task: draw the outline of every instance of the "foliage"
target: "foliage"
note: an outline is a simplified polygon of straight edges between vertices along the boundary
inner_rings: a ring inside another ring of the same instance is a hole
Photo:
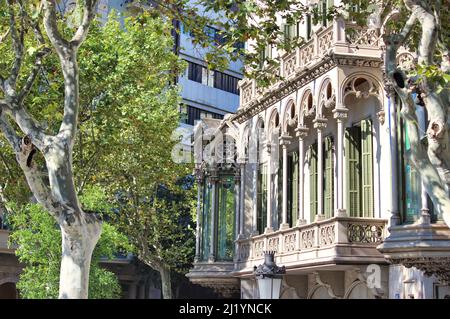
[[[145,263],[159,271],[163,266],[179,272],[185,273],[193,261],[195,250],[195,227],[193,215],[196,200],[192,175],[181,179],[172,188],[168,188],[163,185],[157,185],[155,192],[149,191],[145,193],[141,192],[137,197],[121,196],[119,200],[121,213],[117,217],[121,229],[133,243],[136,248],[138,257]]]
[[[171,34],[171,25],[148,13],[143,13],[124,20],[122,25],[119,16],[112,14],[103,26],[99,21],[92,22],[89,35],[78,52],[80,87],[80,109],[78,121],[78,133],[74,148],[73,160],[75,184],[86,212],[102,213],[107,220],[113,211],[120,214],[126,214],[123,210],[117,210],[117,199],[124,195],[140,199],[152,196],[159,185],[174,186],[178,176],[184,176],[191,169],[174,163],[171,157],[173,148],[178,141],[171,138],[178,125],[179,117],[178,111],[179,93],[175,78],[186,67],[173,52],[174,43]],[[64,97],[64,84],[60,72],[60,62],[55,54],[50,54],[41,64],[38,76],[25,103],[27,110],[49,134],[56,134],[63,117],[63,109],[60,104]],[[26,45],[29,54],[23,60],[25,74],[33,67],[34,55],[40,47],[27,32]],[[7,70],[14,57],[7,42],[0,47],[6,58],[0,72]],[[68,35],[74,30],[64,17],[58,21],[61,32]],[[33,160],[37,166],[43,164],[42,158],[38,153]],[[102,194],[108,194],[104,204],[99,206],[98,197]],[[30,192],[25,192],[26,196],[18,202],[25,203],[30,199]],[[172,215],[178,221],[177,215],[187,214],[181,210]],[[8,160],[14,162],[13,155],[10,151]],[[183,242],[192,246],[192,239]],[[9,23],[5,17],[3,25]],[[19,81],[25,81],[24,74]],[[174,251],[178,246],[170,246]],[[178,262],[183,263],[184,259],[180,258]],[[188,232],[193,233],[192,226]]]
[[[20,262],[25,265],[17,286],[23,299],[40,299],[57,298],[58,296],[61,255],[60,251],[61,233],[53,218],[37,204],[29,204],[19,208],[16,204],[11,207],[14,213],[9,216],[13,229],[10,238],[11,244],[17,246],[16,253]],[[106,298],[120,298],[120,287],[116,275],[100,267],[99,263],[102,258],[112,259],[117,252],[131,249],[125,236],[117,231],[116,227],[105,223],[101,237],[94,252],[90,270],[89,289],[89,297],[93,299]]]

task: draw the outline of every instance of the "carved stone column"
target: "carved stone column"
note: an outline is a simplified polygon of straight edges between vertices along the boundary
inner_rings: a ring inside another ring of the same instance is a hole
[[[334,117],[337,121],[337,167],[338,169],[337,186],[336,194],[337,198],[337,205],[336,216],[346,216],[346,210],[344,207],[344,175],[343,171],[344,161],[344,127],[345,121],[347,117],[348,109],[344,106],[340,106],[333,110]]]
[[[267,150],[268,154],[267,161],[267,170],[266,175],[267,173],[267,200],[266,198],[267,204],[266,202],[267,208],[267,215],[265,233],[268,233],[273,232],[272,221],[272,206],[271,197],[272,169],[272,161],[270,147],[268,144],[268,148]]]
[[[422,181],[421,190],[421,201],[422,207],[421,212],[420,223],[424,225],[429,225],[431,222],[431,217],[429,212],[428,203],[427,193],[425,187],[424,183]]]
[[[253,202],[252,223],[252,235],[258,235],[257,221],[258,211],[257,213],[258,203],[257,205],[258,199],[258,173],[259,167],[258,162],[251,164],[254,169],[253,170]]]
[[[290,144],[291,136],[280,136],[280,144],[282,147],[282,162],[283,160],[282,183],[282,224],[280,225],[280,229],[285,229],[289,228],[289,225],[287,219],[288,210],[287,205],[288,197],[287,199],[288,191],[288,159],[287,148]]]
[[[211,218],[210,231],[211,229],[210,238],[210,253],[208,258],[208,262],[215,262],[217,253],[216,248],[216,244],[217,240],[216,235],[217,233],[216,228],[217,210],[218,206],[217,199],[217,186],[219,178],[218,179],[218,174],[217,170],[211,170],[211,175],[209,178],[212,185],[212,191]]]
[[[241,172],[239,168],[239,164],[235,169],[234,182],[234,192],[235,214],[235,237],[236,241],[233,243],[235,243],[234,257],[234,262],[240,261],[239,260],[239,254],[240,256],[239,247],[240,249],[239,244],[236,240],[239,240],[240,218],[241,213],[240,204],[241,203],[240,198],[241,193],[240,190]]]
[[[309,129],[304,126],[299,126],[296,130],[296,134],[299,139],[299,184],[298,191],[299,189],[298,200],[298,215],[297,226],[307,223],[306,222],[304,211],[304,160],[305,156],[304,145],[304,140],[307,136]]]
[[[317,130],[317,154],[318,158],[317,165],[317,196],[318,194],[317,220],[323,220],[325,217],[323,210],[323,178],[324,174],[323,169],[323,137],[322,135],[323,131],[326,127],[327,120],[324,118],[317,118],[313,120],[314,126]]]
[[[241,193],[240,189],[241,177],[241,172],[239,167],[238,166],[235,170],[234,181],[234,187],[235,207],[235,235],[236,239],[238,239],[240,226],[240,219],[241,211],[240,202],[241,204],[240,197]]]
[[[202,214],[201,207],[202,209],[202,200],[203,178],[203,174],[201,170],[197,169],[196,168],[195,174],[197,185],[197,207],[196,214],[197,212],[196,223],[196,249],[194,261],[195,263],[199,261],[200,259],[200,240],[202,231],[200,223],[200,219]]]
[[[390,147],[389,157],[390,161],[390,171],[391,175],[390,192],[391,195],[389,199],[390,203],[390,211],[391,215],[390,220],[390,226],[401,225],[401,218],[399,213],[398,204],[398,200],[396,196],[398,187],[397,174],[397,158],[396,158],[398,150],[397,149],[397,123],[395,101],[395,92],[393,88],[390,84],[385,85],[385,89],[388,101],[389,131],[389,140],[388,140]]]

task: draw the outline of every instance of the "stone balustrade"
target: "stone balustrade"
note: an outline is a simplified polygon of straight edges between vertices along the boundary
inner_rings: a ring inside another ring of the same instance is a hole
[[[295,265],[311,262],[317,262],[323,259],[331,260],[336,259],[342,260],[346,258],[353,261],[359,257],[364,258],[368,257],[383,260],[382,255],[376,250],[376,246],[382,242],[386,234],[387,220],[379,219],[348,217],[335,217],[329,219],[255,236],[237,241],[238,257],[236,269],[241,270],[247,269],[262,262],[264,258],[264,251],[276,251],[277,263]],[[358,248],[362,249],[359,255]]]
[[[285,81],[292,79],[306,70],[311,69],[323,62],[324,57],[335,54],[337,58],[342,56],[346,58],[348,54],[355,54],[361,56],[371,56],[379,58],[379,53],[381,41],[379,30],[360,27],[351,23],[336,24],[324,29],[313,35],[311,39],[295,50],[282,55],[278,70],[270,70],[271,75],[276,73],[281,76],[281,80],[271,87],[281,87]],[[247,78],[240,81],[241,101],[241,105],[240,109],[245,109],[260,99],[271,90],[264,89],[260,90],[256,85],[256,81]],[[341,40],[337,40],[338,36],[334,33],[346,34],[345,39]],[[343,30],[337,29],[336,25],[342,25]]]

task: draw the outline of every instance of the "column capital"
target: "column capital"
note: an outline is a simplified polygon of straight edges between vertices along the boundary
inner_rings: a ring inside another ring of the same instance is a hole
[[[280,135],[279,141],[281,146],[286,147],[291,144],[292,137],[288,135],[282,135],[281,137]]]
[[[316,118],[313,120],[314,128],[319,129],[317,130],[325,129],[327,125],[327,121],[329,121],[325,118],[319,117],[321,118]]]
[[[202,184],[203,182],[204,174],[202,169],[196,168],[194,171],[194,173],[195,179],[198,184]]]
[[[305,126],[299,126],[295,129],[296,135],[297,137],[301,139],[307,137],[309,130],[310,129]]]
[[[208,178],[211,183],[215,183],[218,182],[219,178],[217,174],[211,174]],[[216,171],[215,173],[217,173]]]
[[[347,118],[348,114],[348,109],[341,105],[342,106],[336,107],[336,108],[332,110],[333,115],[334,113],[334,118],[338,120],[344,120]]]

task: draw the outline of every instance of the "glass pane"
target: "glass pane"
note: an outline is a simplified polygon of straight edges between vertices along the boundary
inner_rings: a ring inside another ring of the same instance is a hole
[[[201,219],[201,259],[207,262],[210,251],[210,238],[211,234],[210,230],[211,216],[212,194],[212,188],[210,184],[209,185],[205,179],[203,190],[203,209]]]
[[[419,217],[421,209],[421,181],[420,174],[415,170],[406,154],[410,152],[411,147],[409,139],[408,132],[406,125],[404,127],[404,146],[405,150],[404,159],[405,184],[406,206],[405,222],[415,222]]]
[[[222,176],[219,185],[218,200],[219,198],[218,227],[218,260],[232,260],[234,248],[235,230],[234,228],[235,224],[235,207],[234,184],[234,176]]]

